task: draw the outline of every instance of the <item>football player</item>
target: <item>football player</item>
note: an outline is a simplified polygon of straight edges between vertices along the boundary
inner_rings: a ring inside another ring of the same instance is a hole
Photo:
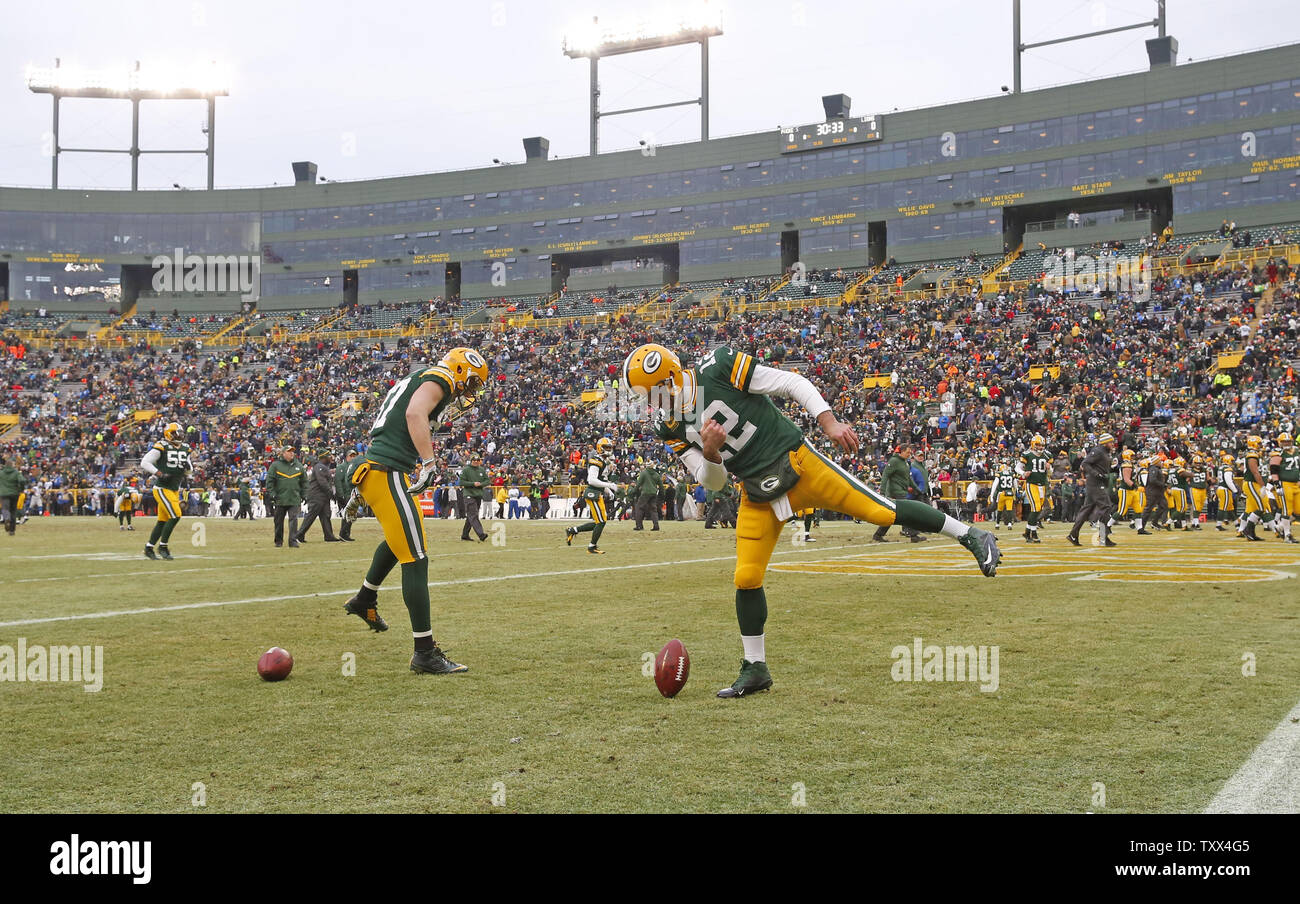
[[[183,440],[184,430],[178,422],[170,422],[165,426],[162,439],[156,442],[140,463],[141,469],[152,478],[152,493],[157,506],[157,520],[144,550],[146,558],[171,560],[168,542],[182,515],[182,510],[179,493],[183,479],[191,473],[193,468],[190,458],[190,447]]]
[[[1216,531],[1227,531],[1226,525],[1236,519],[1236,502],[1238,491],[1234,479],[1235,464],[1233,455],[1229,451],[1225,450],[1221,452],[1216,478],[1216,500],[1217,506]]]
[[[1015,522],[1016,481],[1015,470],[1010,458],[1004,458],[999,463],[995,478],[990,488],[990,498],[995,500],[995,529],[1000,530],[1004,521],[1009,528]]]
[[[115,499],[115,507],[119,522],[119,530],[134,531],[133,520],[134,511],[141,498],[135,488],[136,479],[132,477],[130,481],[123,481],[117,492]]]
[[[1297,543],[1292,534],[1292,521],[1300,504],[1300,449],[1297,449],[1294,439],[1289,433],[1283,432],[1277,436],[1277,444],[1280,451],[1280,462],[1278,466],[1278,475],[1280,486],[1277,496],[1279,504],[1278,516],[1285,541],[1289,543]]]
[[[596,444],[595,451],[586,457],[586,484],[583,494],[592,519],[577,527],[568,527],[565,531],[566,544],[571,545],[574,538],[581,533],[589,531],[592,535],[586,551],[590,554],[604,554],[598,544],[609,516],[606,502],[614,500],[619,486],[606,478],[612,467],[613,440],[608,437],[601,437]]]
[[[1123,519],[1130,516],[1130,512],[1137,506],[1136,475],[1135,453],[1131,448],[1125,448],[1122,452],[1117,488],[1117,501],[1116,518]],[[1132,520],[1128,523],[1131,528],[1135,526]]]
[[[1190,514],[1192,530],[1201,530],[1201,515],[1206,513],[1208,486],[1206,459],[1197,451],[1193,451],[1190,466],[1190,475],[1188,479],[1190,498]]]
[[[1260,541],[1264,538],[1256,536],[1255,525],[1262,522],[1267,525],[1271,524],[1274,515],[1263,489],[1267,482],[1260,461],[1263,444],[1262,438],[1257,435],[1250,435],[1247,439],[1247,448],[1243,478],[1246,502],[1244,530],[1242,534],[1247,540]]]
[[[647,344],[636,349],[623,363],[623,385],[648,402],[657,437],[666,443],[700,484],[715,491],[729,483],[729,471],[743,482],[736,529],[735,603],[744,654],[738,679],[717,696],[732,699],[770,688],[772,682],[765,655],[766,596],[763,587],[765,571],[784,524],[798,510],[814,507],[838,512],[878,525],[897,524],[924,532],[941,532],[955,539],[974,556],[983,574],[994,577],[1001,557],[993,534],[963,523],[920,501],[886,499],[816,450],[793,422],[782,414],[770,397],[790,399],[806,411],[830,441],[848,454],[860,448],[853,428],[839,421],[813,384],[802,375],[760,365],[753,357],[724,346],[716,348],[693,369],[684,368],[676,354],[659,344]]]
[[[1036,433],[1031,439],[1029,449],[1022,454],[1016,468],[1016,475],[1024,481],[1024,494],[1027,526],[1023,535],[1026,542],[1041,543],[1038,532],[1042,510],[1047,491],[1047,481],[1052,459],[1045,453],[1045,439]]]
[[[356,495],[370,508],[382,528],[384,539],[378,544],[360,590],[344,605],[345,611],[361,618],[373,631],[384,631],[389,627],[377,611],[377,592],[392,569],[400,562],[403,596],[410,618],[415,645],[409,669],[418,673],[439,674],[464,673],[468,667],[450,660],[434,639],[431,624],[427,548],[422,512],[416,497],[437,482],[438,470],[430,430],[454,400],[462,413],[472,407],[474,395],[487,381],[488,368],[484,358],[472,348],[452,348],[435,365],[416,369],[393,385],[382,403],[370,432],[371,443],[364,456],[353,461],[349,479]],[[414,483],[406,476],[419,465],[419,473]],[[349,510],[360,504],[350,501]]]

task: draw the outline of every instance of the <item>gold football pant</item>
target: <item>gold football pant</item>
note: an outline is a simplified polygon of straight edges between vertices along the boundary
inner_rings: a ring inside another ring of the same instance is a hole
[[[157,506],[157,520],[164,523],[182,517],[182,511],[178,491],[166,488],[154,487],[152,492]]]
[[[1294,482],[1283,482],[1278,493],[1279,508],[1283,518],[1290,519],[1295,517],[1295,513],[1300,507],[1300,483]]]
[[[1246,515],[1255,514],[1265,516],[1271,514],[1271,507],[1261,485],[1247,481],[1243,484],[1246,498],[1245,511]]]
[[[405,473],[394,471],[379,471],[368,461],[358,466],[353,474],[353,482],[360,490],[362,496],[380,524],[387,544],[399,563],[408,564],[427,557],[427,542],[421,509],[409,492],[409,481]]]
[[[787,494],[792,510],[824,509],[843,513],[859,520],[882,526],[893,525],[896,513],[894,503],[870,488],[808,445],[804,444],[789,453],[790,463],[801,479]],[[782,525],[768,503],[753,503],[742,490],[736,529],[737,561],[734,576],[735,587],[744,590],[761,588],[772,551],[782,532]]]

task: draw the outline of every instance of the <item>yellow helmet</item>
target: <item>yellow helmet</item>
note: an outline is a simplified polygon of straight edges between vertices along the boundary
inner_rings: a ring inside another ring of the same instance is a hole
[[[1259,450],[1262,446],[1262,438],[1258,435],[1251,435],[1247,437],[1246,444],[1247,448],[1253,450]]]
[[[1031,439],[1030,444],[1031,448],[1040,449],[1045,446],[1045,439],[1041,435],[1036,433]]]
[[[486,382],[489,372],[485,359],[476,350],[466,347],[457,347],[448,351],[437,364],[451,372],[454,383],[454,394],[460,396],[473,396]]]
[[[1124,461],[1128,462],[1134,460],[1134,453],[1132,449],[1127,449],[1126,447],[1123,451],[1121,456]]]
[[[608,437],[602,437],[596,441],[596,451],[601,454],[606,454],[612,450],[614,445],[613,440]]]
[[[184,428],[177,422],[170,422],[164,427],[163,436],[166,441],[182,441],[184,434]]]
[[[1181,468],[1186,466],[1186,461],[1182,456],[1178,456],[1174,461],[1175,465]]]
[[[1284,431],[1276,437],[1276,441],[1280,447],[1289,448],[1294,442],[1293,437],[1288,433]]]
[[[662,345],[652,343],[640,346],[626,358],[623,368],[623,381],[627,389],[650,401],[656,389],[667,392],[668,396],[675,395],[683,386],[683,368],[677,355]],[[657,407],[666,408],[666,398],[659,400],[651,400],[659,403]]]
[[[1223,464],[1230,465],[1234,464],[1234,456],[1229,451],[1223,451],[1221,454],[1221,461]]]

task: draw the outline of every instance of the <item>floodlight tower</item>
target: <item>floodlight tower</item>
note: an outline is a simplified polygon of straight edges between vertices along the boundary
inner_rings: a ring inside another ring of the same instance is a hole
[[[701,141],[707,141],[709,136],[708,40],[722,34],[721,10],[710,10],[704,5],[696,13],[652,21],[638,21],[622,25],[603,27],[594,16],[591,23],[572,30],[564,39],[563,48],[565,55],[573,59],[588,58],[590,66],[590,155],[598,155],[599,118],[680,106],[699,104],[701,108]],[[701,46],[700,96],[694,99],[609,111],[599,110],[598,61],[603,57],[697,43]]]
[[[229,90],[224,75],[214,66],[182,73],[167,73],[157,69],[141,71],[139,61],[130,72],[94,71],[61,66],[57,59],[53,68],[27,67],[26,84],[33,93],[49,93],[53,99],[51,188],[58,189],[58,166],[60,153],[125,153],[131,156],[131,190],[138,190],[139,157],[143,154],[205,154],[207,158],[207,189],[214,189],[215,129],[215,98],[229,95]],[[129,99],[132,103],[132,139],[130,148],[81,148],[61,147],[59,143],[60,100],[67,97]],[[141,149],[139,143],[139,105],[145,99],[176,100],[205,100],[207,105],[206,136],[208,145],[203,149]]]

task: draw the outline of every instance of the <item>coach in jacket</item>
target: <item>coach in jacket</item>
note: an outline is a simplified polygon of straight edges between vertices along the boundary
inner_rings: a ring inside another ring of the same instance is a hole
[[[285,516],[289,518],[289,544],[290,548],[299,546],[298,535],[298,515],[307,484],[305,471],[296,460],[296,454],[293,446],[286,446],[280,457],[269,465],[265,489],[265,501],[272,509],[274,517],[274,544],[277,548],[283,545]]]
[[[299,542],[305,542],[308,530],[318,518],[324,532],[324,542],[336,542],[331,521],[331,504],[334,494],[334,475],[329,454],[322,453],[308,475],[306,495],[308,510],[305,520],[298,536]]]

